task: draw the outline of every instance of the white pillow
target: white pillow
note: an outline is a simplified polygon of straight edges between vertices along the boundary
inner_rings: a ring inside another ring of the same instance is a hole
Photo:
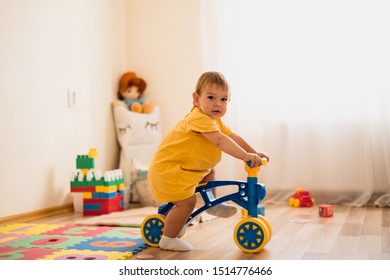
[[[116,130],[119,143],[122,148],[140,146],[144,147],[149,145],[153,146],[160,143],[161,139],[160,114],[160,110],[158,106],[154,108],[152,113],[148,114],[138,113],[133,112],[122,106],[116,106],[114,109],[114,114]],[[137,161],[139,161],[144,164],[152,159],[135,157]]]
[[[147,169],[157,148],[161,141],[162,135],[160,121],[160,110],[158,106],[155,106],[152,113],[146,114],[133,112],[122,106],[114,106],[113,108],[115,125],[117,137],[121,150],[119,167],[123,172],[125,187],[130,187],[136,179],[137,170]],[[133,198],[138,199],[137,194],[141,196],[144,194],[138,192],[136,195],[133,192]]]

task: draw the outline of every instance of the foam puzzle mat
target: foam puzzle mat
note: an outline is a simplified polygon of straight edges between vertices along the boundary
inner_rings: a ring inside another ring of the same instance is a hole
[[[38,224],[18,223],[2,226],[0,226],[0,260],[103,260],[118,260],[129,259],[134,254],[138,253],[147,247],[142,238],[140,228],[136,227],[83,226],[54,224]]]

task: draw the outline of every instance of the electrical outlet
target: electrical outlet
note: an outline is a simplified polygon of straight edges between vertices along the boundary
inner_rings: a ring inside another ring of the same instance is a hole
[[[77,104],[77,95],[76,91],[74,91],[69,89],[67,90],[68,100],[68,107],[71,108],[75,108]]]

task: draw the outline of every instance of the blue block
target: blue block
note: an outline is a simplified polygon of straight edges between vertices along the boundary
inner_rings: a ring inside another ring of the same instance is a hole
[[[105,199],[114,198],[117,196],[117,192],[115,191],[113,192],[108,193],[102,192],[93,192],[92,194],[92,198],[97,198],[97,199],[101,198]]]
[[[98,204],[85,204],[84,202],[84,210],[100,210],[100,205]]]

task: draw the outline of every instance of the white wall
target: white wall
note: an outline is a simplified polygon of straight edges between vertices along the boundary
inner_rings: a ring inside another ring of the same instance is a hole
[[[200,0],[188,0],[184,1],[178,0],[131,0],[127,15],[127,41],[129,60],[129,67],[145,79],[148,83],[148,87],[145,93],[145,98],[153,100],[160,105],[162,114],[162,127],[164,134],[187,113],[192,106],[192,92],[194,91],[196,82],[202,71],[200,20]]]
[[[75,169],[75,159],[78,154],[86,154],[90,147],[96,147],[99,153],[95,167],[103,171],[116,168],[118,163],[118,151],[110,104],[116,97],[118,79],[122,73],[128,70],[135,71],[148,82],[146,98],[155,100],[161,106],[163,131],[165,132],[187,113],[191,105],[191,93],[202,70],[201,63],[199,13],[200,1],[196,0],[114,0],[0,0],[0,169],[1,179],[0,190],[0,218],[71,203],[69,188],[70,173]],[[77,91],[77,107],[72,109],[67,106],[67,90]]]
[[[118,76],[126,69],[126,60],[124,16],[125,1],[96,0],[0,0],[0,156],[1,183],[0,188],[0,217],[4,217],[66,204],[72,201],[69,191],[69,175],[75,168],[75,159],[78,154],[86,154],[90,147],[97,147],[99,154],[95,166],[103,171],[117,167],[118,153],[110,103],[115,97]],[[67,90],[75,91],[77,95],[77,106],[73,110],[67,107]]]

